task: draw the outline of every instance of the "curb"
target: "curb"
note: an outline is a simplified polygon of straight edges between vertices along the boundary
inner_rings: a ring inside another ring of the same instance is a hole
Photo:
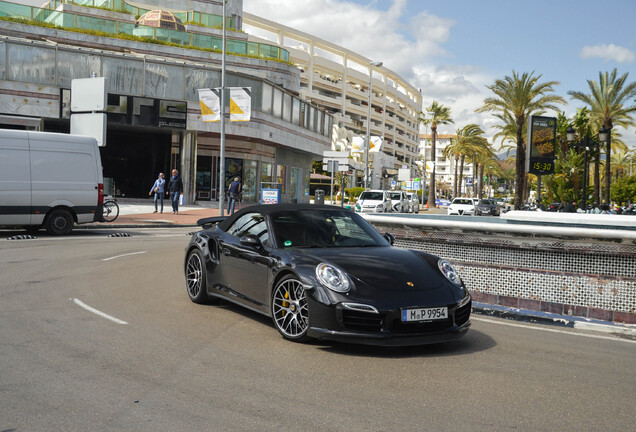
[[[191,227],[199,227],[196,223],[191,224],[187,224],[163,223],[159,222],[157,223],[152,223],[136,224],[132,223],[128,224],[87,224],[76,226],[75,225],[74,230],[91,229],[116,229],[139,228],[168,228]]]
[[[636,339],[636,326],[632,325],[592,319],[588,318],[557,314],[545,312],[494,305],[483,303],[473,303],[472,308],[473,312],[481,315],[485,315],[515,320],[549,325],[553,325],[584,330],[590,330],[604,333],[608,333],[633,339]]]

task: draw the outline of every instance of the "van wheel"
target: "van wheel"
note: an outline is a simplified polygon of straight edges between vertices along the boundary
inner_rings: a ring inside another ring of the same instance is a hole
[[[47,232],[51,235],[65,235],[69,234],[72,230],[73,226],[73,219],[71,214],[66,210],[61,209],[57,209],[50,213],[50,215],[48,216],[44,225]]]

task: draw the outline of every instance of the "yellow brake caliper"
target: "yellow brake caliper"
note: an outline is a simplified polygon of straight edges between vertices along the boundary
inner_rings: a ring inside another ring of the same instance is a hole
[[[286,308],[289,307],[289,302],[285,301],[283,301],[282,304],[282,306]],[[289,292],[286,291],[284,297],[285,299],[289,299]],[[282,313],[283,316],[285,316],[287,311],[285,310],[283,310]]]

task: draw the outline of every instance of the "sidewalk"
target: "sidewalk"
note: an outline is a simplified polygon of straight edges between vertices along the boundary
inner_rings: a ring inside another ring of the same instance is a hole
[[[122,228],[145,227],[171,227],[196,226],[199,219],[208,217],[219,216],[220,213],[217,202],[210,203],[210,207],[198,205],[193,205],[179,206],[179,213],[174,215],[169,201],[164,203],[164,209],[163,213],[154,213],[154,205],[152,201],[145,202],[142,200],[118,200],[120,211],[119,215],[115,221],[82,225],[77,228]],[[237,206],[235,211],[242,207]]]

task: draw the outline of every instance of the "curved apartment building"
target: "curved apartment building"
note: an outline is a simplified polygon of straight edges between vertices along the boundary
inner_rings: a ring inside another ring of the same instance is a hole
[[[371,92],[371,103],[370,134],[383,137],[381,153],[372,155],[370,162],[372,166],[372,178],[370,184],[372,188],[388,188],[390,179],[395,178],[398,168],[406,167],[416,172],[415,162],[419,154],[419,128],[417,120],[422,102],[420,91],[385,66],[370,66],[383,59],[369,59],[347,49],[298,30],[243,12],[243,28],[249,35],[248,40],[269,43],[274,42],[290,53],[290,60],[300,71],[300,96],[320,106],[333,115],[335,123],[352,131],[356,135],[366,137],[369,106],[369,92]]]

